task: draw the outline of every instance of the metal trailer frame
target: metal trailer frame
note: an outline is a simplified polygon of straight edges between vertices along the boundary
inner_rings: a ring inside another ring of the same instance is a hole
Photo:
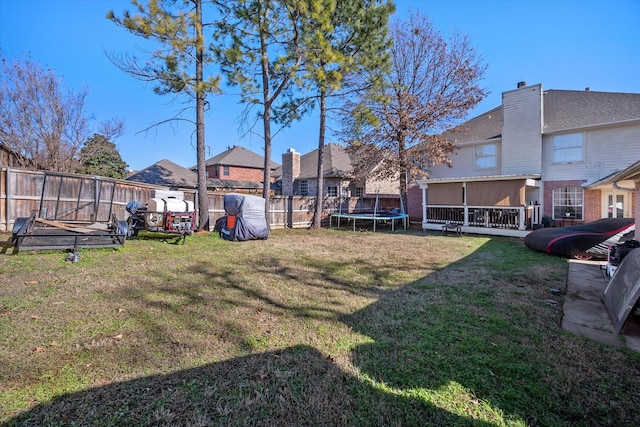
[[[61,197],[64,174],[45,173],[39,205],[39,209],[33,211],[29,217],[16,218],[13,228],[12,243],[15,253],[23,249],[30,250],[72,250],[74,263],[79,259],[78,248],[116,248],[124,245],[128,232],[127,222],[119,220],[113,212],[113,200],[115,191],[111,190],[111,197],[108,201],[108,220],[96,221],[100,204],[100,198],[103,191],[103,184],[110,183],[115,190],[115,181],[95,179],[95,189],[94,198],[91,202],[82,204],[81,200],[83,181],[81,183],[74,209],[66,212],[60,212]],[[45,200],[48,181],[56,177],[60,178],[55,199],[51,200]],[[78,219],[78,212],[93,203],[92,221]],[[53,213],[48,217],[44,202],[54,202]],[[63,219],[68,217],[69,213],[73,214],[73,220]]]

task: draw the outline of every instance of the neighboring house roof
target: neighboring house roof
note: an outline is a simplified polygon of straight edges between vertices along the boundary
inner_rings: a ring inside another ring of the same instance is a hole
[[[456,128],[456,132],[447,132],[444,134],[447,138],[463,142],[487,140],[501,137],[502,127],[502,107],[500,106],[469,120],[463,123]]]
[[[543,133],[551,133],[561,131],[628,121],[640,119],[640,94],[631,93],[598,92],[587,90],[583,91],[557,90],[543,90],[543,106],[544,122]],[[502,129],[502,107],[500,106],[467,121],[456,127],[457,133],[449,132],[443,135],[458,142],[482,141],[501,137]]]
[[[345,147],[331,142],[323,147],[323,163],[324,177],[331,178],[347,178],[351,177],[353,168],[350,158],[345,149]],[[318,148],[300,157],[300,174],[297,178],[306,179],[317,178],[318,158]]]
[[[328,143],[323,148],[323,169],[325,178],[352,178],[353,166],[350,158],[344,146],[333,143]],[[306,154],[300,156],[300,174],[294,179],[312,179],[317,178],[318,158],[318,148]],[[282,174],[282,166],[280,166],[274,171],[273,176],[280,180]]]
[[[636,119],[640,119],[640,94],[630,93],[597,92],[592,91],[546,90],[544,94],[543,106],[544,112],[544,127],[543,132],[547,133],[564,130],[581,128],[591,126],[622,122]]]
[[[156,185],[182,187],[197,187],[197,174],[191,170],[187,169],[168,160],[164,159],[127,177],[126,180]]]
[[[126,180],[156,185],[185,188],[197,188],[197,173],[191,170],[178,165],[168,160],[164,159],[142,170],[137,172],[126,178]],[[261,189],[263,184],[259,182],[240,180],[231,180],[207,178],[207,188],[242,189]]]
[[[234,166],[247,168],[264,169],[264,156],[258,154],[240,146],[233,146],[225,151],[205,161],[206,166],[220,165],[229,166]],[[271,170],[276,169],[279,165],[277,162],[270,161]],[[196,169],[198,166],[192,166],[191,169]]]

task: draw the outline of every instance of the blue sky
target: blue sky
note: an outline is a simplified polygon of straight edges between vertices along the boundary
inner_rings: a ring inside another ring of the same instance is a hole
[[[500,105],[502,92],[515,89],[518,82],[541,83],[546,89],[583,90],[640,93],[640,0],[486,0],[396,0],[397,12],[393,19],[403,19],[411,9],[428,16],[443,34],[458,31],[467,34],[488,67],[482,85],[490,91],[489,96],[469,114],[471,118]],[[196,164],[195,141],[192,127],[182,122],[139,133],[155,122],[173,117],[183,105],[172,103],[173,97],[154,95],[151,85],[138,81],[115,68],[103,52],[136,53],[145,46],[145,41],[131,35],[105,18],[107,11],[113,9],[117,14],[132,7],[128,0],[0,0],[0,47],[4,56],[10,58],[27,52],[31,59],[55,70],[66,87],[76,91],[83,87],[88,88],[87,110],[97,129],[100,122],[113,118],[125,120],[126,133],[114,141],[130,169],[141,169],[165,158],[187,168]],[[207,157],[211,157],[234,145],[240,145],[259,154],[263,154],[263,142],[259,136],[243,136],[238,118],[242,108],[236,95],[228,94],[210,97],[211,107],[206,120]],[[272,145],[272,160],[281,164],[281,155],[290,147],[304,154],[317,147],[317,113],[313,113],[304,120],[276,135]]]

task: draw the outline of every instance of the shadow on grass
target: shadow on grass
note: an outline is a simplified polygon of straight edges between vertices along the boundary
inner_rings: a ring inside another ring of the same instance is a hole
[[[331,261],[321,265],[317,259],[304,261],[302,266],[314,271],[321,270],[322,285],[310,272],[279,265],[275,259],[264,259],[252,266],[266,274],[279,274],[309,290],[327,289],[376,298],[376,302],[352,314],[326,306],[288,302],[261,289],[238,280],[224,270],[214,272],[202,264],[196,272],[203,278],[201,284],[161,289],[181,294],[190,306],[221,303],[253,310],[258,305],[277,314],[288,312],[304,318],[340,320],[357,332],[371,338],[373,342],[355,347],[349,356],[359,375],[346,372],[316,348],[300,344],[277,351],[262,352],[163,375],[150,376],[60,396],[50,403],[40,405],[9,421],[9,425],[211,425],[442,426],[514,424],[562,425],[556,415],[558,402],[549,399],[550,391],[545,379],[548,364],[539,344],[540,328],[549,327],[543,322],[536,328],[534,316],[553,317],[558,308],[543,305],[544,282],[531,285],[526,278],[509,278],[508,284],[481,270],[495,255],[484,247],[469,257],[392,292],[372,285],[354,288],[352,282],[340,278],[341,262]],[[212,302],[215,296],[206,294],[206,284],[215,282],[235,291],[233,298]],[[372,282],[386,280],[385,266],[366,264],[362,270],[371,271]],[[216,320],[212,317],[183,326],[207,331],[205,324]],[[131,287],[123,297],[138,300],[145,296]],[[146,300],[146,309],[150,310],[162,302]],[[236,333],[240,345],[245,330]],[[476,421],[479,417],[493,422]],[[525,300],[513,306],[512,301]],[[183,315],[179,308],[174,315]]]
[[[374,390],[341,370],[314,348],[301,345],[279,351],[256,354],[163,375],[151,376],[57,397],[51,403],[40,405],[9,421],[7,425],[57,425],[94,426],[133,425],[140,426],[163,425],[188,425],[201,426],[224,425],[315,426],[392,425],[466,425],[469,421],[421,402]],[[353,396],[365,397],[371,406],[354,406]],[[393,409],[383,419],[378,411],[382,407]],[[489,425],[481,422],[473,425]],[[415,421],[407,423],[407,418]]]

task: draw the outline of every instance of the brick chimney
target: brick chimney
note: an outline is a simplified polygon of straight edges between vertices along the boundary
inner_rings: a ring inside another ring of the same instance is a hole
[[[282,156],[282,196],[294,196],[294,181],[300,174],[300,153],[296,152],[293,148],[289,148]]]

